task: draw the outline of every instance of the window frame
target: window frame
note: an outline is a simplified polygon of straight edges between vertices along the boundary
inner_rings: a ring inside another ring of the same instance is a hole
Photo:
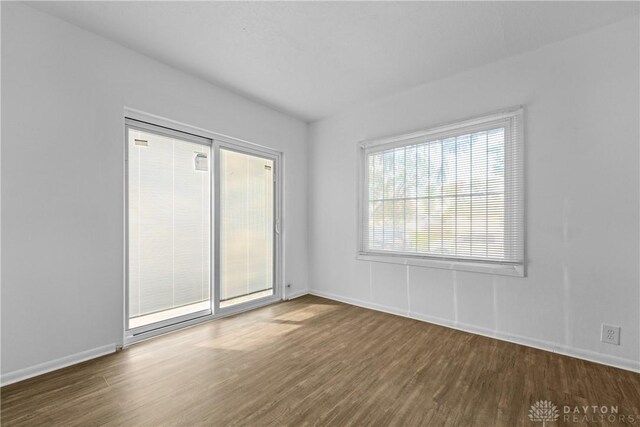
[[[414,132],[381,138],[364,140],[357,144],[358,173],[357,182],[358,201],[357,206],[357,260],[389,263],[503,275],[519,277],[526,277],[524,189],[524,110],[522,105],[496,112],[464,120],[449,123]],[[394,251],[383,251],[367,250],[366,245],[369,221],[368,210],[369,203],[368,196],[369,179],[368,156],[374,153],[400,147],[433,141],[441,139],[495,128],[496,125],[505,127],[505,196],[518,197],[509,203],[505,198],[505,238],[518,231],[522,234],[521,245],[522,262],[509,262],[497,260],[480,260],[476,258],[450,257],[434,254],[428,255]],[[512,209],[515,207],[522,213],[519,217]],[[520,187],[520,192],[513,192],[514,185]],[[515,144],[506,143],[515,137]]]

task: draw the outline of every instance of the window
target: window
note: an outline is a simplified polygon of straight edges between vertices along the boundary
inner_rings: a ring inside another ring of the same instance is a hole
[[[517,109],[411,134],[360,143],[361,196],[360,201],[360,237],[359,259],[421,265],[520,276],[524,275],[523,172],[523,144],[522,109]]]

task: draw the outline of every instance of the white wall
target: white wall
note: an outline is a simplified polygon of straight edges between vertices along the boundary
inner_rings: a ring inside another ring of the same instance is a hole
[[[16,371],[85,351],[122,342],[123,322],[124,173],[123,110],[126,106],[212,131],[255,142],[284,152],[285,172],[285,279],[293,283],[292,294],[307,289],[307,211],[306,124],[201,81],[21,4],[2,1],[2,304],[2,377]]]
[[[309,190],[311,283],[313,293],[574,355],[632,369],[640,369],[639,255],[639,26],[637,16],[619,23],[356,108],[311,125],[309,146],[310,176]],[[521,104],[525,104],[528,278],[517,278],[361,261],[356,261],[356,143],[361,140],[402,133]],[[622,327],[621,346],[600,343],[600,324],[604,322]]]

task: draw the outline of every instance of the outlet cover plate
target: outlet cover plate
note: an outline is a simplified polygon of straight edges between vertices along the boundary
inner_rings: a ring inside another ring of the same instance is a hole
[[[602,324],[602,328],[601,339],[602,342],[616,345],[620,345],[620,327],[606,324]]]

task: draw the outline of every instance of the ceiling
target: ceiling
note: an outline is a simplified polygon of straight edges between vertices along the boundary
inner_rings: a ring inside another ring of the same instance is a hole
[[[407,89],[614,22],[639,13],[639,2],[263,2],[53,2],[29,2],[34,7],[220,86],[307,121],[314,121],[333,114],[350,106]]]

